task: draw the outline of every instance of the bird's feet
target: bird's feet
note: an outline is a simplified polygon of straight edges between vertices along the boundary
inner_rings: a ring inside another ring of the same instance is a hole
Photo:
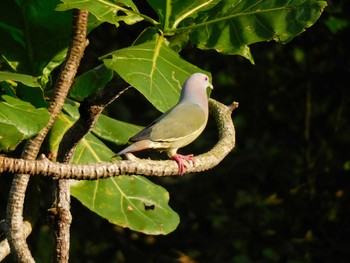
[[[180,175],[184,174],[185,170],[187,167],[185,163],[182,161],[184,160],[188,162],[194,163],[193,156],[193,154],[187,155],[176,154],[172,156],[171,155],[171,160],[172,159],[177,162],[179,169],[179,171],[178,169]]]

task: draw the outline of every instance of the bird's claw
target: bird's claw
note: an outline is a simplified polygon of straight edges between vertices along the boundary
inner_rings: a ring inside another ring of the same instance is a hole
[[[193,155],[194,154],[187,155],[175,154],[170,158],[177,162],[179,169],[178,171],[180,175],[184,174],[187,167],[187,165],[182,161],[184,160],[193,165],[194,164]]]

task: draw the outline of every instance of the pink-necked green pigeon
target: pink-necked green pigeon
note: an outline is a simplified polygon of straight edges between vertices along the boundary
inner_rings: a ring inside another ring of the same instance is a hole
[[[177,162],[179,169],[179,174],[183,174],[185,170],[186,166],[183,161],[193,162],[192,155],[182,155],[177,153],[177,150],[193,142],[202,132],[207,124],[208,116],[208,102],[207,87],[213,88],[207,75],[200,73],[195,73],[189,77],[183,86],[178,103],[172,108],[163,114],[148,126],[130,139],[129,141],[134,143],[116,154],[116,156],[146,149],[158,149],[167,153],[169,157]]]

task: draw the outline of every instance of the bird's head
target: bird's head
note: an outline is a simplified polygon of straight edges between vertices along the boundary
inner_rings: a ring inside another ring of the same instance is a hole
[[[200,73],[193,73],[187,80],[184,85],[182,89],[180,100],[184,99],[187,100],[199,100],[204,103],[208,100],[210,93],[213,88],[213,86],[210,82],[209,78],[206,74]]]

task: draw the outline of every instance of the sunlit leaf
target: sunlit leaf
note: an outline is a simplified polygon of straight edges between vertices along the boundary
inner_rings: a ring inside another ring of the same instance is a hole
[[[121,176],[114,178],[89,182],[73,182],[71,188],[72,194],[82,202],[86,206],[111,222],[115,224],[148,234],[167,234],[175,229],[179,222],[179,216],[168,206],[169,196],[168,192],[163,188],[151,182],[145,178],[136,176]]]
[[[4,123],[0,121],[0,151],[4,151],[7,152],[15,150],[16,146],[24,139],[24,135],[13,125]]]
[[[1,150],[5,150],[14,149],[18,144],[21,140],[29,138],[33,136],[39,132],[47,123],[49,119],[49,115],[47,109],[43,108],[37,109],[31,104],[9,96],[5,95],[1,98],[5,101],[0,101],[0,122],[1,126],[0,133],[0,145],[3,145],[4,149],[0,149]]]
[[[114,119],[103,114],[101,114],[92,130],[93,134],[102,139],[112,142],[116,144],[126,144],[130,138],[142,129],[142,127]],[[66,113],[73,117],[68,125],[72,125],[75,119],[79,118],[79,110],[78,112],[79,103],[69,100],[67,100],[63,108]],[[64,133],[61,130],[57,135],[61,132]]]
[[[174,37],[173,40],[177,41],[180,39],[182,41],[173,45],[175,50],[181,50],[181,48],[187,41],[186,37],[189,33],[191,42],[195,44],[202,49],[213,49],[225,54],[239,54],[254,62],[248,45],[258,42],[274,40],[279,42],[286,43],[315,23],[321,14],[326,5],[326,1],[310,0],[263,0],[259,1],[253,0],[248,0],[244,1],[238,0],[211,0],[181,1],[169,0],[165,1],[147,0],[157,13],[159,17],[163,31],[166,36],[180,35],[180,38]]]
[[[113,178],[90,181],[73,181],[71,187],[71,194],[91,210],[115,224],[148,234],[166,234],[174,230],[177,226],[179,222],[179,216],[168,206],[169,196],[166,190],[159,186],[152,183],[145,178],[134,176],[121,176]],[[100,162],[109,160],[115,154],[95,137],[90,134],[85,137],[78,145],[74,157],[74,162],[87,163]]]
[[[112,142],[116,144],[126,144],[130,138],[142,129],[142,127],[134,125],[124,122],[116,120],[105,115],[101,115],[92,131],[96,135],[100,138]]]
[[[166,234],[174,230],[177,226],[179,222],[179,216],[168,206],[169,195],[165,189],[159,186],[154,184],[145,178],[133,176],[121,176],[113,178],[90,181],[72,181],[71,188],[72,195],[78,199],[84,205],[99,215],[105,218],[112,223],[138,231],[149,234]],[[73,160],[74,163],[97,163],[106,161],[110,161],[114,153],[101,141],[94,134],[101,135],[102,138],[115,142],[120,141],[126,142],[127,136],[138,131],[138,127],[117,121],[105,116],[97,123],[96,131],[84,137],[77,146]],[[64,133],[72,126],[76,118],[78,104],[76,103],[64,108],[75,117],[64,114],[60,114],[50,132],[49,139],[50,149],[56,151]]]
[[[75,120],[75,119],[68,115],[61,112],[55,120],[54,124],[53,125],[48,134],[47,139],[50,150],[51,153],[55,152],[57,153],[59,145],[65,132],[74,124]]]
[[[76,120],[78,119],[80,115],[79,110],[80,103],[69,99],[66,99],[66,101],[63,107],[63,109],[67,114],[71,116]]]
[[[159,17],[160,21],[163,26],[163,30],[172,29],[176,28],[184,19],[191,18],[195,18],[198,14],[199,11],[204,11],[210,9],[216,5],[221,0],[203,0],[183,1],[169,0],[165,1],[153,0],[147,0],[152,7],[157,13]]]
[[[111,54],[111,58],[103,59],[106,67],[114,70],[126,81],[138,90],[158,109],[163,112],[175,105],[179,97],[181,88],[186,79],[193,73],[198,72],[202,72],[211,75],[204,71],[184,60],[174,51],[165,44],[164,38],[160,37],[156,40],[150,41],[139,45],[130,47],[116,51]]]
[[[138,22],[144,20],[137,11],[137,8],[131,0],[117,2],[108,0],[61,0],[62,3],[57,6],[56,10],[63,11],[76,8],[81,9],[87,10],[93,14],[99,21],[107,22],[119,26],[119,21],[124,21],[125,23],[130,25]]]
[[[250,0],[245,1],[233,0],[224,0],[212,9],[202,13],[195,19],[195,26],[188,26],[187,29],[192,29],[191,40],[195,44],[202,49],[214,49],[222,53],[229,54],[238,54],[243,56],[253,62],[248,45],[258,42],[274,40],[285,44],[301,33],[307,28],[311,26],[317,21],[326,5],[326,1],[308,0],[282,0],[264,0],[260,1]],[[186,26],[181,29],[186,29]]]
[[[7,72],[0,72],[0,82],[3,81],[7,81],[20,82],[27,86],[32,87],[40,87],[40,85],[34,77],[29,75],[15,73]]]

